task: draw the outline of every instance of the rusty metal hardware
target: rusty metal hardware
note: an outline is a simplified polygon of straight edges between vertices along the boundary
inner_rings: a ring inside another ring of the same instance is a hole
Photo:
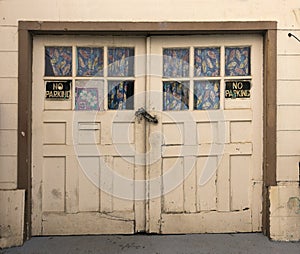
[[[153,116],[148,113],[144,108],[139,108],[135,113],[135,115],[138,119],[138,121],[141,121],[143,117],[144,118],[149,122],[157,124],[158,122],[158,120],[156,116]]]
[[[294,37],[299,43],[300,41],[300,39],[298,37],[291,33],[288,33],[288,37]]]

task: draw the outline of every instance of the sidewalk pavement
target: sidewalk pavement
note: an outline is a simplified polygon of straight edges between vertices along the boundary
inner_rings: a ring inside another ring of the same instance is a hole
[[[91,236],[68,236],[46,237],[34,237],[28,241],[21,247],[17,247],[0,250],[0,254],[10,254],[14,253],[19,254],[53,254],[108,254],[133,254],[137,253],[150,254],[221,254],[246,254],[250,253],[259,254],[282,254],[286,253],[291,254],[300,254],[300,242],[273,242],[261,234],[257,233],[245,234],[201,234],[179,235],[113,235]]]

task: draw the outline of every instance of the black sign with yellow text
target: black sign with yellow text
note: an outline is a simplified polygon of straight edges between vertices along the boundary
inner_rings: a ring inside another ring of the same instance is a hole
[[[236,80],[232,81],[225,81],[225,98],[229,98],[233,99],[240,98],[250,98],[250,96],[251,82],[248,80]]]
[[[68,81],[46,81],[46,89],[45,98],[49,100],[49,99],[58,100],[69,100],[71,97],[71,85],[72,81],[70,80],[66,80]]]

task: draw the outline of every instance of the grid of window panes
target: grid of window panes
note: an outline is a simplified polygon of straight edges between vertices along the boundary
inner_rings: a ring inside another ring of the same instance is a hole
[[[113,110],[130,110],[134,109],[134,102],[133,98],[134,92],[135,73],[134,66],[134,47],[86,47],[56,46],[54,47],[45,47],[45,73],[46,79],[72,79],[74,88],[74,101],[73,105],[75,110],[84,110],[88,111],[95,110],[97,111],[106,109]]]
[[[163,110],[216,110],[221,108],[221,87],[225,79],[249,78],[251,74],[250,69],[250,46],[218,46],[214,47],[200,47],[178,48],[163,48],[163,79],[162,83],[163,97]]]
[[[72,79],[74,96],[74,101],[73,105],[75,110],[102,110],[106,109],[113,110],[134,110],[134,97],[135,67],[134,62],[135,52],[134,47],[97,47],[47,46],[45,50],[45,77],[51,81],[51,78]],[[197,47],[163,48],[163,67],[162,74],[163,110],[216,110],[221,108],[221,88],[225,79],[250,78],[251,72],[251,46],[216,46],[214,47]]]

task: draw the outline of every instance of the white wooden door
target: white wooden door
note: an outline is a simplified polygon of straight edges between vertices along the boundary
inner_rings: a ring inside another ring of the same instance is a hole
[[[32,128],[33,137],[32,146],[32,235],[91,234],[127,234],[145,230],[145,189],[143,181],[135,185],[135,180],[145,180],[145,138],[145,125],[137,123],[134,112],[145,104],[145,38],[84,36],[35,36],[34,41],[33,59]]]
[[[158,125],[149,125],[149,135],[154,137],[148,148],[152,151],[149,155],[149,165],[147,169],[147,175],[149,179],[147,214],[147,232],[167,233],[244,232],[261,231],[262,195],[262,95],[263,88],[262,75],[262,37],[258,35],[204,35],[206,36],[151,37],[149,42],[151,55],[149,67],[150,78],[149,85],[151,91],[148,103],[148,108],[152,114],[156,114],[159,121]]]
[[[32,225],[33,235],[131,233],[144,231],[154,233],[248,232],[261,230],[262,189],[262,38],[257,35],[207,35],[203,36],[133,37],[38,36],[34,37],[32,128],[33,137],[32,162]],[[135,116],[141,107],[159,120],[157,124]]]

